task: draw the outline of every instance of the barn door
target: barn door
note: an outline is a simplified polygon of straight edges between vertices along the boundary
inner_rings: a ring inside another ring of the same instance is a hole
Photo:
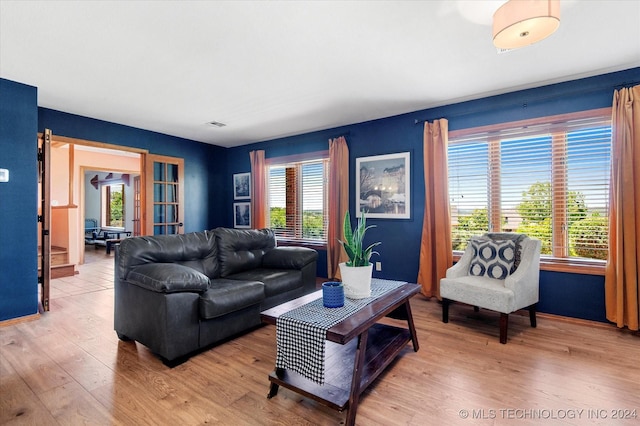
[[[38,281],[40,285],[40,303],[42,311],[50,311],[49,301],[51,268],[51,255],[50,228],[51,206],[50,199],[51,177],[50,162],[51,130],[45,129],[42,137],[38,139],[38,169],[39,195],[40,201],[38,219],[40,238],[39,252],[40,256],[38,268]]]

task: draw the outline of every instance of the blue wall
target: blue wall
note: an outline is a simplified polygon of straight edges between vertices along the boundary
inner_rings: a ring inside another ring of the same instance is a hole
[[[411,155],[411,219],[403,220],[368,219],[369,223],[377,225],[368,235],[371,241],[383,241],[378,248],[383,271],[373,273],[378,277],[416,282],[417,278],[424,198],[423,139],[423,121],[448,118],[450,131],[479,126],[612,106],[613,90],[618,86],[639,81],[640,67],[619,72],[500,95],[327,130],[230,149],[228,155],[229,182],[231,174],[250,171],[249,150],[264,149],[267,158],[328,149],[328,138],[345,135],[350,149],[350,211],[353,216],[355,209],[355,158],[409,151]],[[540,311],[555,314],[606,322],[604,307],[604,278],[600,276],[560,273],[542,271],[540,285],[541,300],[539,304]],[[326,276],[326,253],[321,253],[322,264],[318,269],[319,276]],[[227,217],[227,226],[232,220],[230,212]]]
[[[46,128],[51,129],[54,135],[63,136],[123,146],[146,149],[149,153],[183,158],[185,162],[185,215],[184,222],[185,232],[200,231],[224,223],[223,209],[218,207],[225,196],[224,191],[231,191],[230,185],[222,185],[227,175],[225,164],[226,152],[224,148],[140,129],[44,108],[38,108],[38,131],[42,132]]]
[[[393,117],[228,149],[80,116],[37,107],[37,88],[0,79],[0,168],[10,168],[11,181],[0,185],[0,320],[32,314],[37,311],[37,229],[35,218],[37,213],[36,132],[48,128],[59,135],[145,149],[154,154],[185,158],[185,232],[233,225],[232,204],[232,174],[250,171],[249,150],[265,149],[267,158],[326,150],[330,138],[345,135],[350,149],[351,214],[355,213],[355,159],[359,157],[409,151],[411,155],[411,219],[401,220],[370,219],[371,223],[379,226],[370,231],[370,239],[384,242],[379,248],[383,271],[374,273],[376,277],[415,281],[417,276],[424,198],[424,182],[422,138],[423,121],[446,117],[452,130],[611,106],[614,88],[640,80],[640,67],[629,70],[420,111]],[[541,271],[539,311],[574,317],[604,321],[604,277]],[[326,253],[320,252],[318,276],[326,276]]]
[[[45,128],[51,129],[53,134],[123,146],[147,149],[150,153],[185,158],[185,232],[209,229],[226,224],[225,209],[221,207],[231,190],[230,185],[224,185],[228,173],[226,166],[226,149],[215,146],[144,130],[48,109],[37,107],[37,88],[0,78],[0,168],[10,169],[10,183],[0,183],[0,321],[37,313],[38,304],[37,263],[37,182],[36,141],[37,133]]]
[[[38,308],[37,259],[37,209],[38,203],[37,180],[37,88],[1,79],[0,80],[0,168],[9,169],[10,179],[9,183],[0,183],[0,321],[16,317],[35,314]]]

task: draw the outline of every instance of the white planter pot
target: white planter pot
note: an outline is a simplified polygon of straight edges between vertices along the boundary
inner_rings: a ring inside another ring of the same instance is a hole
[[[354,267],[346,266],[346,263],[340,263],[339,266],[343,284],[345,296],[352,299],[363,299],[371,296],[371,285],[373,265],[361,267]]]

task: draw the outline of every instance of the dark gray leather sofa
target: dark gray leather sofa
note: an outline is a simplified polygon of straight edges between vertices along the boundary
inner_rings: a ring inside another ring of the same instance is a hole
[[[177,365],[194,352],[259,325],[261,311],[315,290],[317,252],[308,248],[296,247],[277,247],[273,232],[269,229],[247,230],[217,228],[213,230],[179,235],[162,235],[127,238],[116,247],[114,279],[115,289],[114,327],[120,339],[138,341],[155,353],[168,365]]]

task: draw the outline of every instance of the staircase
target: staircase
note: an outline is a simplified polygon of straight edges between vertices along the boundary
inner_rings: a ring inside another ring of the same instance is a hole
[[[50,278],[52,279],[71,276],[75,276],[75,265],[68,263],[68,250],[63,247],[51,246],[51,274]],[[38,273],[40,276],[41,268],[41,246],[38,249]]]

